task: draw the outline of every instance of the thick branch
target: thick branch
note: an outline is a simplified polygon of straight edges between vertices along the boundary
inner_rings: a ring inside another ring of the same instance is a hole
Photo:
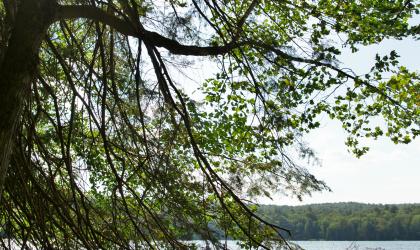
[[[74,5],[72,6],[60,6],[57,11],[56,20],[82,18],[84,18],[100,22],[109,26],[122,34],[139,38],[154,46],[165,48],[173,54],[197,56],[201,56],[222,55],[241,45],[240,43],[232,43],[222,46],[210,46],[204,47],[189,45],[185,45],[181,44],[177,41],[167,38],[155,32],[137,28],[136,29],[135,25],[126,20],[121,19],[94,6],[88,6]]]
[[[20,115],[25,101],[28,96],[28,90],[37,70],[37,60],[40,45],[53,15],[56,6],[53,1],[47,0],[40,0],[36,1],[30,0],[21,1],[8,44],[7,50],[0,65],[0,199],[9,166],[11,153],[13,148],[13,144],[20,119]]]

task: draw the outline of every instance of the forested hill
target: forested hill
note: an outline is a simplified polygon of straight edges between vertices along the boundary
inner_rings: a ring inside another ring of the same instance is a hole
[[[292,230],[292,239],[297,240],[321,239],[326,240],[420,240],[420,204],[386,205],[379,205],[356,203],[330,203],[328,204],[319,204],[299,206],[288,206],[262,205],[259,210],[260,213],[269,218],[270,221]]]

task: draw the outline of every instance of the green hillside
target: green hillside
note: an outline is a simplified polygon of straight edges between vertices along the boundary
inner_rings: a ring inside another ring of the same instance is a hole
[[[332,203],[328,204],[319,204],[299,206],[288,206],[262,205],[258,211],[274,223],[289,228],[292,232],[292,239],[297,240],[309,240],[313,239],[334,240],[420,240],[420,204],[386,205],[380,205],[356,203]]]

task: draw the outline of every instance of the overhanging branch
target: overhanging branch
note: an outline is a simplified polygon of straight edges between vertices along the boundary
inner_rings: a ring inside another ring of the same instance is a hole
[[[207,46],[203,47],[197,46],[180,44],[178,41],[167,38],[155,32],[137,28],[136,29],[135,25],[126,20],[123,20],[94,6],[76,5],[68,5],[66,6],[59,6],[55,19],[55,21],[66,19],[84,18],[103,23],[111,27],[122,34],[129,36],[136,37],[148,42],[150,44],[157,47],[163,47],[173,54],[197,56],[202,56],[221,55],[227,53],[233,49],[243,45],[240,43],[232,43],[222,46]]]

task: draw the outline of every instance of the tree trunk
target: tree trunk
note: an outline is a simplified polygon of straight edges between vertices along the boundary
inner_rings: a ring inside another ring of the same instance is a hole
[[[56,9],[56,4],[54,0],[21,0],[15,20],[6,52],[0,66],[0,202],[1,200],[5,177],[6,177],[17,129],[20,121],[20,115],[25,101],[29,94],[30,85],[36,75],[38,60],[38,55],[41,42],[45,35],[47,29],[53,20]]]

